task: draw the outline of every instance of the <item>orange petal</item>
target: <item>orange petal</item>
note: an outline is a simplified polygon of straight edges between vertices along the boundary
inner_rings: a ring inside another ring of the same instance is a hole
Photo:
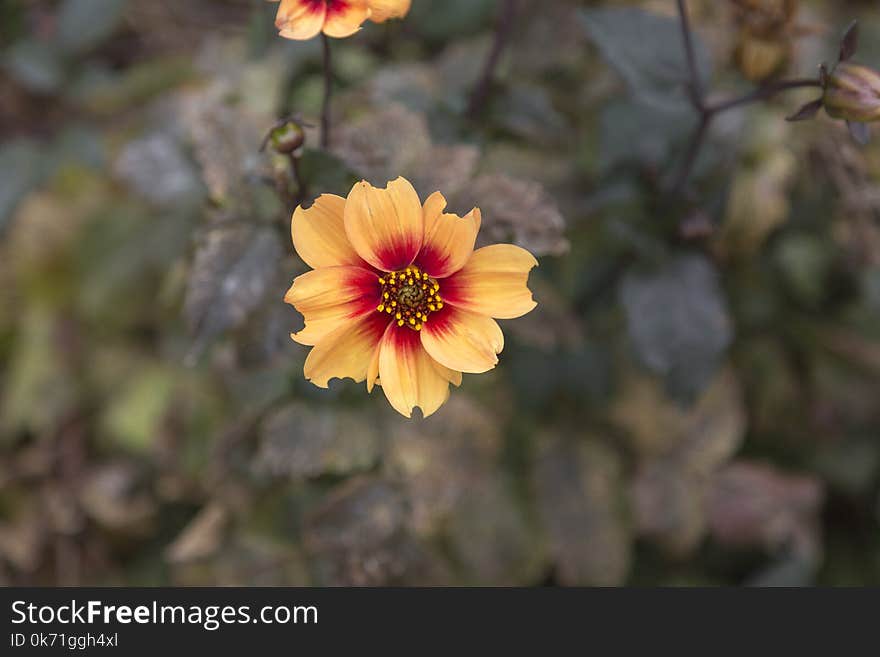
[[[347,239],[344,228],[344,217],[345,199],[336,195],[325,194],[318,197],[310,208],[304,209],[300,206],[295,210],[291,223],[291,230],[293,245],[302,260],[314,269],[339,265],[368,266],[356,252]]]
[[[481,221],[480,211],[476,208],[463,218],[453,214],[445,214],[446,200],[439,192],[435,192],[426,200],[423,211],[425,230],[424,241],[421,251],[416,259],[416,264],[434,278],[445,278],[461,269],[471,256]]]
[[[289,39],[300,40],[311,39],[320,33],[324,25],[326,14],[326,3],[321,0],[282,0],[281,4],[277,13],[275,24],[281,36]]]
[[[342,38],[350,36],[358,31],[363,22],[371,15],[367,0],[336,0],[328,5],[323,31],[328,36],[336,38]]]
[[[457,387],[461,385],[463,377],[462,378],[462,373],[448,368],[435,361],[433,362],[438,372],[443,378]]]
[[[291,335],[299,344],[315,345],[325,336],[341,326],[368,313],[376,313],[381,291],[376,274],[369,270],[353,266],[325,267],[308,272],[296,278],[285,296],[285,302],[291,304],[304,316],[305,326],[300,332]]]
[[[441,283],[442,298],[450,304],[499,319],[509,319],[519,317],[531,311],[537,305],[527,285],[530,270],[538,264],[535,258],[526,250],[513,245],[499,244],[477,249],[463,268]]]
[[[318,387],[327,388],[330,378],[350,378],[357,382],[365,381],[371,361],[388,323],[388,318],[377,312],[365,314],[360,319],[338,328],[321,339],[311,350],[304,365],[304,376]]]
[[[419,336],[419,332],[391,323],[386,330],[380,345],[378,364],[382,389],[393,408],[406,417],[411,417],[413,408],[417,406],[422,410],[423,418],[433,414],[449,398],[449,383],[423,348]]]
[[[498,362],[497,354],[502,351],[504,344],[503,334],[497,323],[489,317],[451,306],[447,306],[441,311],[431,314],[431,321],[420,330],[422,344],[429,355],[440,364],[452,370],[467,373],[483,373],[493,368]]]
[[[410,183],[402,177],[389,183],[385,189],[376,188],[364,181],[356,184],[349,194],[345,208],[344,220],[347,236],[357,253],[372,266],[385,271],[396,271],[411,265],[422,245],[424,226],[421,204],[418,195]]]
[[[380,23],[392,18],[401,18],[407,15],[410,9],[411,4],[411,0],[369,0],[369,5],[372,11],[370,18],[373,22]]]

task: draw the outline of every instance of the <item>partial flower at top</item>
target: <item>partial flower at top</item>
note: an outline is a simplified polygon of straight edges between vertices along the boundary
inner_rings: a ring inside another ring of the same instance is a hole
[[[282,37],[297,40],[308,40],[323,32],[329,37],[344,38],[356,33],[367,19],[380,23],[392,18],[403,17],[408,13],[412,0],[281,0],[275,23]],[[279,0],[269,0],[275,2]]]
[[[539,263],[528,251],[514,245],[500,244],[473,250],[482,217],[476,208],[463,217],[444,212],[447,200],[437,191],[422,204],[413,186],[401,177],[379,190],[366,182],[357,183],[346,198],[322,194],[310,209],[297,208],[292,219],[292,240],[297,253],[313,270],[296,278],[284,299],[304,316],[306,326],[291,338],[312,348],[304,365],[304,375],[318,387],[326,388],[331,378],[347,378],[366,383],[368,392],[378,383],[393,407],[408,418],[417,405],[425,417],[435,412],[449,397],[449,384],[460,385],[463,373],[483,373],[495,367],[505,339],[495,319],[512,319],[530,312],[536,305],[527,286],[529,271]]]

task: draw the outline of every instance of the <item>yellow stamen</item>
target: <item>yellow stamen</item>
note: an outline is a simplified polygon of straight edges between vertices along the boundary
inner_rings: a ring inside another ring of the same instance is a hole
[[[386,309],[385,308],[384,304],[379,304],[377,308],[378,312],[382,312]]]

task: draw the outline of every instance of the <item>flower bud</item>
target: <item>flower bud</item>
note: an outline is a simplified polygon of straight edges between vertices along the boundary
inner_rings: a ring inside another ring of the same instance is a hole
[[[827,78],[823,102],[826,111],[831,117],[848,121],[865,123],[880,120],[880,73],[867,67],[842,61]]]
[[[305,133],[302,127],[298,123],[288,120],[273,128],[269,135],[268,140],[272,147],[277,153],[286,155],[294,153],[303,146],[305,139]]]

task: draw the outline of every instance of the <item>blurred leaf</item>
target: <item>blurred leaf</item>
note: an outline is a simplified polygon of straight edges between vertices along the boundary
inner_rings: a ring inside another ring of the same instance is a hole
[[[553,105],[553,101],[545,88],[535,85],[519,84],[493,102],[493,107],[502,126],[513,134],[523,139],[530,140],[547,145],[563,142],[571,133],[571,128],[566,119]]]
[[[63,0],[58,15],[58,39],[60,47],[71,53],[79,53],[95,47],[112,34],[121,23],[128,0]]]
[[[32,39],[28,39],[18,42],[7,51],[3,59],[3,63],[9,74],[31,91],[42,94],[49,94],[56,91],[64,81],[64,68],[62,59],[59,54],[48,42]]]
[[[485,24],[493,14],[495,3],[490,0],[446,0],[441,3],[414,3],[408,19],[421,36],[436,41],[446,41],[453,37],[459,37],[473,32]]]
[[[599,173],[607,173],[620,164],[634,164],[662,167],[668,162],[673,146],[684,139],[693,129],[693,117],[690,111],[683,107],[658,109],[637,100],[613,100],[603,108],[598,128],[599,134]]]
[[[480,153],[476,147],[462,144],[454,145],[434,145],[422,160],[415,165],[409,173],[410,180],[423,199],[436,191],[440,191],[448,199],[452,198],[471,182],[477,167]]]
[[[129,184],[140,195],[156,204],[163,205],[186,202],[197,198],[202,189],[193,167],[185,157],[179,144],[170,135],[156,132],[128,143],[121,151],[114,165],[115,174]]]
[[[135,536],[142,536],[151,532],[150,523],[157,510],[155,502],[143,487],[143,471],[131,461],[120,461],[107,462],[95,468],[86,476],[78,495],[80,503],[88,515],[102,527]]]
[[[4,393],[0,405],[0,436],[14,436],[17,431],[28,430],[38,435],[50,429],[73,404],[77,390],[58,353],[55,333],[56,323],[53,313],[47,308],[34,304],[21,319],[20,329],[11,358],[4,374]]]
[[[478,240],[478,246],[496,243],[512,242],[528,250],[538,257],[546,255],[561,255],[569,250],[569,242],[565,237],[566,223],[554,198],[537,182],[515,179],[502,174],[491,174],[478,177],[455,200],[455,207],[463,213],[473,207],[478,207],[482,210],[483,221]]]
[[[709,515],[711,531],[715,540],[732,547],[759,547],[771,552],[783,548],[802,558],[813,560],[819,557],[820,539],[818,532],[818,515],[824,499],[823,485],[813,476],[787,474],[767,464],[738,460],[721,471],[714,482]]]
[[[172,563],[180,563],[203,559],[216,553],[220,548],[229,520],[229,514],[225,507],[217,503],[211,503],[200,511],[193,519],[165,550],[165,558]]]
[[[537,580],[545,567],[543,551],[534,530],[526,521],[524,510],[516,502],[509,482],[489,471],[473,481],[467,492],[467,496],[459,499],[449,519],[449,548],[453,551],[455,561],[464,568],[466,584],[502,586],[523,585]]]
[[[36,142],[25,139],[19,139],[0,144],[0,170],[4,171],[0,179],[0,233],[1,235],[18,203],[34,186],[40,182],[46,163],[43,158],[43,150]]]
[[[276,277],[282,252],[279,239],[273,230],[249,225],[217,225],[208,229],[201,239],[196,250],[186,296],[184,311],[191,330],[197,337],[195,353],[207,342],[225,331],[239,327],[263,301]],[[279,291],[278,304],[283,295]]]
[[[657,14],[637,8],[602,8],[581,10],[580,17],[588,35],[598,48],[604,58],[625,80],[633,94],[646,104],[668,110],[675,109],[686,102],[690,75],[683,44],[680,25],[676,18]],[[707,82],[711,74],[711,55],[702,42],[694,33],[694,45],[699,74],[703,83]]]
[[[709,261],[698,255],[681,255],[653,273],[627,273],[620,290],[621,300],[627,315],[628,331],[638,358],[649,369],[665,377],[668,385],[675,394],[689,398],[698,393],[712,377],[733,337],[733,329],[716,271]]]
[[[215,550],[208,556],[194,560],[176,561],[172,564],[171,581],[177,586],[305,586],[310,584],[306,561],[298,547],[286,540],[264,535],[240,532],[231,534],[219,550]],[[218,534],[217,528],[206,527],[205,545],[209,546]],[[209,516],[204,520],[211,521],[216,519]],[[201,514],[197,519],[202,520]]]
[[[161,426],[171,401],[174,388],[174,375],[171,371],[155,366],[141,369],[121,387],[116,395],[108,401],[103,413],[103,426],[118,444],[136,453],[149,452],[161,430]]]
[[[556,567],[556,577],[562,585],[590,585],[609,586],[622,584],[629,573],[632,548],[630,530],[623,514],[624,498],[621,464],[615,453],[597,441],[548,436],[541,440],[535,471],[535,484],[541,520],[549,536]]]
[[[746,432],[746,413],[738,384],[731,372],[725,372],[717,377],[692,408],[686,411],[665,394],[661,386],[647,376],[631,373],[624,378],[622,389],[612,407],[611,415],[614,422],[626,431],[626,436],[640,460],[632,483],[633,506],[635,522],[640,534],[650,537],[674,555],[682,556],[694,551],[705,533],[711,481],[714,474],[739,448]]]
[[[296,479],[328,474],[343,475],[369,469],[377,461],[379,445],[379,433],[374,419],[366,413],[327,408],[313,408],[301,403],[292,403],[275,412],[265,420],[261,427],[259,448],[255,457],[254,468],[257,472],[277,477],[284,476]]]
[[[478,480],[489,475],[495,468],[500,455],[502,444],[497,415],[463,395],[453,395],[440,411],[417,425],[398,417],[390,418],[386,429],[388,436],[382,461],[383,470],[390,479],[402,482],[410,507],[410,524],[419,535],[433,536],[442,531],[451,512],[462,501],[469,499],[469,492]]]
[[[376,186],[384,187],[386,183],[411,169],[426,158],[431,148],[431,137],[424,117],[408,110],[402,106],[391,104],[376,112],[371,112],[342,125],[333,134],[332,150],[353,171]]]
[[[221,205],[251,211],[252,187],[268,174],[265,156],[259,152],[259,146],[267,129],[275,118],[250,111],[243,102],[238,102],[226,85],[218,83],[203,90],[189,92],[183,96],[181,103],[185,124],[194,143],[196,157],[202,168],[202,174],[212,200]]]
[[[823,300],[826,290],[826,284],[833,262],[834,254],[828,241],[809,234],[797,234],[788,237],[778,245],[775,255],[787,283],[798,300],[809,307],[817,308]]]
[[[335,489],[322,504],[307,517],[305,528],[305,545],[317,568],[319,583],[324,585],[371,586],[402,584],[415,581],[429,585],[438,578],[440,565],[429,551],[406,530],[407,512],[405,499],[398,490],[380,479],[369,477],[355,477]]]
[[[176,55],[150,59],[120,71],[113,71],[100,67],[84,67],[81,73],[74,79],[69,91],[69,101],[91,112],[103,116],[113,116],[126,109],[136,109],[170,89],[194,78],[194,72],[190,58]]]
[[[725,219],[717,238],[724,253],[749,254],[759,249],[771,233],[788,219],[790,208],[788,197],[788,189],[792,181],[797,163],[796,157],[791,152],[777,151],[747,171],[743,171],[734,177]]]

